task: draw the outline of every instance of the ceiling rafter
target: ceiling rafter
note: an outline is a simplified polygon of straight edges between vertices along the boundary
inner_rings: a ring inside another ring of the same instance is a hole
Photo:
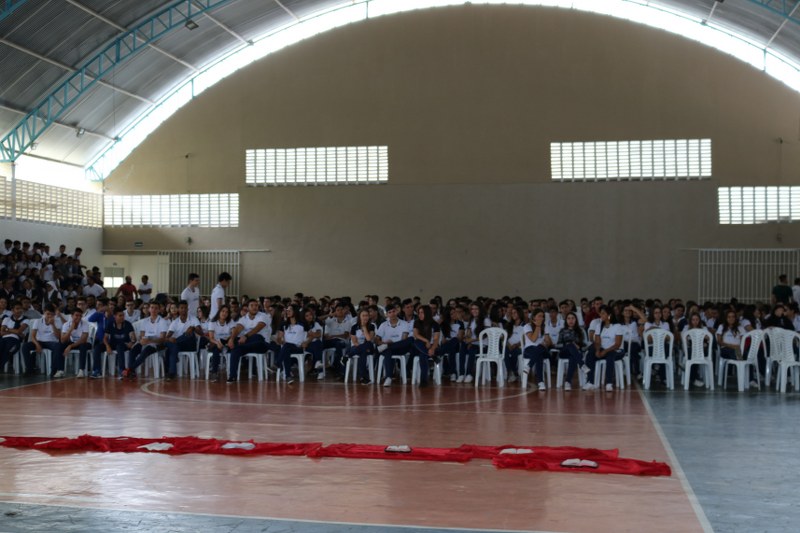
[[[299,21],[300,17],[298,16],[281,2],[281,0],[274,0],[283,10],[296,20]]]
[[[14,11],[26,3],[27,0],[0,0],[0,22],[6,18],[11,15]]]
[[[55,120],[53,124],[65,128],[71,129],[77,133],[81,129],[85,134],[105,139],[111,141],[117,141],[118,139],[112,136],[82,127],[76,124],[70,124]],[[0,103],[0,109],[24,116],[30,111],[21,109],[5,104]]]

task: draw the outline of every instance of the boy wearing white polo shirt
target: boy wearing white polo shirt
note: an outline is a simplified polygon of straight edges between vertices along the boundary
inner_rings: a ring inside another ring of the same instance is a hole
[[[196,330],[199,329],[199,322],[197,318],[190,315],[188,311],[188,304],[184,299],[178,302],[178,318],[172,321],[169,327],[165,342],[167,351],[168,367],[167,380],[175,379],[177,372],[177,357],[179,352],[196,352],[198,347],[197,343]]]
[[[238,378],[238,366],[240,358],[244,355],[251,353],[265,353],[269,350],[268,340],[271,335],[271,327],[269,318],[266,314],[258,310],[258,300],[250,299],[247,305],[247,312],[240,318],[236,327],[232,330],[228,345],[230,352],[230,366],[231,372],[227,379],[228,383],[236,382]]]
[[[188,306],[188,316],[190,317],[197,318],[197,313],[200,302],[200,293],[199,288],[200,278],[198,274],[194,273],[190,273],[188,277],[188,286],[182,291],[180,299],[187,302]]]
[[[127,378],[136,379],[136,369],[150,356],[165,348],[166,335],[169,328],[169,322],[159,315],[160,309],[160,305],[149,305],[149,317],[140,321],[140,336],[137,344],[132,348],[130,356],[133,361],[130,367],[125,369],[122,374],[121,379]]]

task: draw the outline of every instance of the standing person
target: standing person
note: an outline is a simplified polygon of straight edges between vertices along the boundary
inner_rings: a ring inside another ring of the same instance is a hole
[[[200,304],[200,293],[199,289],[200,277],[197,273],[190,273],[188,276],[188,284],[181,294],[180,299],[187,302],[188,308],[188,316],[196,318],[198,309]]]
[[[211,292],[210,315],[211,317],[215,317],[219,311],[220,307],[226,303],[226,290],[232,278],[230,274],[226,272],[222,272],[218,277],[218,283]],[[232,315],[237,315],[235,314],[232,309]]]
[[[794,280],[794,283],[792,287],[792,296],[794,303],[796,303],[800,304],[800,277],[796,277]]]
[[[113,310],[113,320],[107,323],[102,344],[108,355],[116,351],[116,365],[121,376],[126,366],[125,361],[125,352],[131,350],[136,343],[135,333],[132,324],[125,317],[125,312],[123,308],[119,307]]]
[[[167,380],[171,380],[176,378],[178,353],[183,351],[190,352],[196,352],[198,348],[196,331],[199,329],[199,322],[196,316],[189,315],[188,308],[188,304],[184,299],[178,302],[178,316],[170,324],[166,339],[166,344],[168,359],[168,367]]]
[[[792,288],[788,284],[788,279],[786,274],[781,274],[778,278],[778,284],[773,287],[771,297],[773,306],[779,303],[788,304],[792,301],[793,294]]]
[[[0,326],[0,357],[0,372],[4,371],[5,364],[10,363],[13,355],[16,351],[20,349],[21,341],[28,326],[23,315],[23,311],[21,303],[14,301],[11,305],[12,314],[2,319]]]
[[[244,355],[251,353],[266,353],[269,348],[268,342],[271,335],[271,329],[269,317],[264,313],[259,311],[258,299],[250,299],[247,304],[247,312],[240,318],[236,327],[232,330],[228,343],[230,354],[230,374],[227,380],[229,384],[237,381],[239,360]],[[231,277],[226,273],[222,273],[219,281],[223,281],[223,276]]]
[[[149,303],[152,297],[153,287],[152,283],[149,282],[149,278],[146,274],[141,277],[141,282],[138,288],[138,292],[139,296],[143,303]]]
[[[133,301],[137,296],[138,292],[136,286],[132,282],[131,276],[125,276],[125,283],[120,286],[117,290],[114,297],[116,298],[122,295],[126,302]]]

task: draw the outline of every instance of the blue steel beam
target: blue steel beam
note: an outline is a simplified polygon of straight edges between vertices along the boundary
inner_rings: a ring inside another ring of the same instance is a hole
[[[182,0],[173,2],[136,26],[116,38],[86,62],[46,96],[0,141],[0,162],[13,162],[29,148],[69,107],[73,105],[100,79],[112,71],[115,67],[131,58],[147,46],[175,29],[183,27],[186,21],[234,0]]]
[[[2,0],[0,3],[0,21],[11,15],[16,9],[25,4],[27,0]]]
[[[800,10],[797,9],[798,0],[746,0],[752,3],[758,5],[772,12],[781,16],[788,21],[800,25]]]

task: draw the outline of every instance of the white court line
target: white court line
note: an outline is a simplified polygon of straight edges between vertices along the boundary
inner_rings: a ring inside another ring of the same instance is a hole
[[[250,520],[265,520],[292,523],[302,523],[326,525],[372,527],[373,528],[395,528],[402,529],[465,532],[516,533],[522,532],[529,533],[564,533],[555,531],[533,530],[478,529],[472,528],[444,527],[425,525],[427,526],[395,524],[348,522],[285,518],[228,514],[198,513],[179,511],[165,511],[138,509],[119,509],[111,507],[68,505],[70,504],[41,503],[33,504],[28,503],[27,505],[38,505],[54,507],[65,507],[79,509],[136,513],[147,512],[165,515],[174,515],[231,518]],[[26,496],[56,499],[65,497],[49,494],[35,495],[37,494],[4,493],[0,492],[0,498]],[[0,500],[0,503],[17,504],[25,504],[27,503],[11,500]]]
[[[647,399],[642,390],[637,388],[643,403],[650,417],[654,427],[668,455],[674,471],[680,481],[690,503],[693,508],[702,528],[706,532],[713,533],[713,528],[710,523],[680,464]]]

